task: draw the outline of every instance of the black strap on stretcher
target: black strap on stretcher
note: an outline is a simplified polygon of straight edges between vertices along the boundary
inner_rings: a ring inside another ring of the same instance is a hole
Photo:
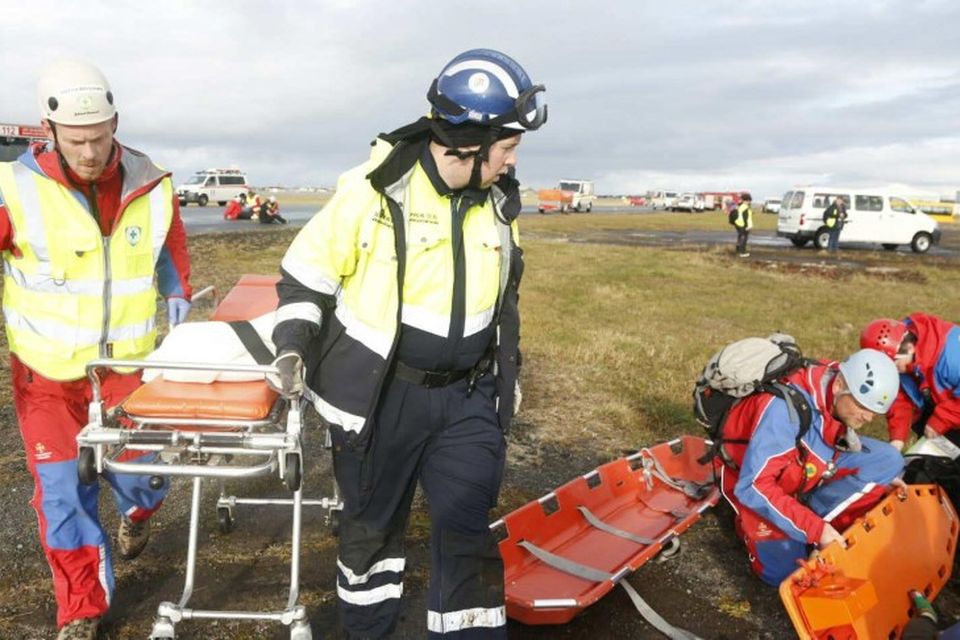
[[[249,321],[230,321],[226,323],[232,328],[243,345],[258,364],[263,365],[268,365],[272,363],[275,357],[271,351]]]
[[[550,552],[524,539],[516,543],[545,564],[556,570],[593,582],[613,581],[616,576],[605,571],[579,563]],[[648,605],[624,576],[618,583],[626,592],[637,610],[646,621],[671,640],[701,640],[698,636],[681,628],[673,626]],[[657,541],[621,530],[599,519],[584,506],[579,506],[578,510],[591,526],[607,533],[644,545],[652,544]]]

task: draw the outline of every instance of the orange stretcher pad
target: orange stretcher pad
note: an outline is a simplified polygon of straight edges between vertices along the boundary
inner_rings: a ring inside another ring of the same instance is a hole
[[[546,496],[525,505],[490,526],[500,539],[499,546],[505,565],[506,608],[508,616],[525,624],[563,624],[606,594],[621,580],[655,556],[701,517],[702,512],[719,501],[719,491],[712,482],[712,468],[697,462],[707,449],[703,438],[687,436],[611,462],[565,484]]]
[[[832,544],[822,551],[817,558],[806,562],[780,585],[779,593],[800,639],[865,640],[880,638],[899,638],[911,614],[910,590],[920,590],[932,601],[950,578],[958,535],[958,517],[953,505],[938,485],[912,485],[904,492],[892,492],[878,505],[844,532],[847,548]]]
[[[274,405],[278,394],[261,381],[218,381],[208,384],[201,384],[167,381],[160,376],[139,387],[122,403],[126,414],[146,418],[218,419],[255,420],[266,419]],[[243,275],[217,306],[210,319],[216,321],[250,320],[276,309],[278,302],[276,287],[279,276]]]

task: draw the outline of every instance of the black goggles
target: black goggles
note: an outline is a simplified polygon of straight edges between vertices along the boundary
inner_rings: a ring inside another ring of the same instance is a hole
[[[526,130],[534,131],[547,122],[548,110],[542,95],[545,91],[545,85],[539,84],[532,86],[521,93],[514,102],[513,111],[500,115],[481,124],[493,127],[506,125],[515,122]],[[428,100],[433,106],[447,115],[447,120],[454,124],[465,122],[470,118],[468,110],[438,92],[438,81],[434,80],[428,93]]]

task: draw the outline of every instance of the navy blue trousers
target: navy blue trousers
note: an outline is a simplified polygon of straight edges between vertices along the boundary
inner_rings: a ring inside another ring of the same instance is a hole
[[[505,461],[505,442],[498,422],[493,378],[487,374],[468,397],[466,380],[432,390],[396,379],[388,381],[373,420],[358,447],[334,447],[334,471],[344,499],[339,542],[337,588],[342,624],[352,638],[381,638],[391,633],[399,616],[405,567],[404,540],[411,504],[418,481],[427,499],[431,521],[431,565],[427,618],[429,638],[506,638],[502,561],[496,543],[488,529],[490,509],[496,505]]]

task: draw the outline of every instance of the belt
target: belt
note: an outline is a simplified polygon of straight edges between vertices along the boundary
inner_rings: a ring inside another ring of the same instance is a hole
[[[394,373],[395,377],[406,382],[419,385],[428,388],[437,388],[447,386],[466,377],[473,372],[475,368],[459,370],[441,371],[435,371],[419,369],[409,366],[400,361],[396,361],[394,368]]]

